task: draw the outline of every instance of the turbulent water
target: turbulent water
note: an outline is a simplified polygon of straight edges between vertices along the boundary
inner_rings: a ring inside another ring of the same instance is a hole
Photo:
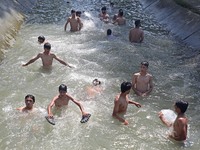
[[[1,97],[0,108],[0,116],[1,120],[0,125],[1,132],[0,139],[0,149],[12,150],[25,149],[53,149],[64,150],[68,149],[83,150],[104,150],[125,149],[144,150],[148,149],[155,150],[174,150],[185,149],[198,150],[200,141],[199,115],[200,111],[199,91],[200,87],[199,71],[197,62],[199,58],[192,55],[195,51],[186,47],[182,46],[169,36],[167,32],[149,15],[142,13],[142,7],[138,1],[119,1],[111,8],[108,1],[88,0],[77,0],[73,1],[61,0],[50,0],[48,1],[38,0],[38,4],[34,8],[30,15],[22,27],[16,38],[14,45],[4,53],[4,59],[1,63],[0,68],[0,93]],[[133,73],[139,71],[140,62],[144,60],[150,62],[149,71],[154,76],[154,89],[150,96],[143,98],[138,98],[131,90],[130,98],[142,104],[142,108],[138,108],[130,105],[125,116],[129,122],[129,126],[125,126],[111,117],[113,106],[113,101],[116,94],[120,92],[120,84],[124,81],[130,81]],[[173,102],[178,99],[185,99],[190,103],[187,113],[189,120],[188,140],[184,143],[179,143],[172,141],[167,138],[168,129],[161,123],[158,117],[158,112],[162,109],[173,109]],[[58,86],[62,83],[67,84],[69,94],[81,101],[86,111],[91,113],[92,115],[88,123],[84,124],[80,124],[81,114],[78,107],[71,102],[66,111],[63,111],[60,117],[56,117],[56,125],[52,126],[45,119],[47,105],[58,92]],[[46,70],[42,69],[40,60],[26,67],[22,67],[23,64],[43,50],[43,45],[37,44],[37,36],[44,35],[47,41],[52,44],[51,52],[75,67],[69,68],[55,61],[52,70]],[[117,13],[119,8],[124,10],[128,25],[121,27],[111,24],[105,24],[99,20],[98,15],[100,9],[103,5],[108,6],[110,17]],[[80,32],[74,33],[69,32],[69,26],[67,32],[64,32],[64,25],[71,9],[84,11],[81,17],[84,27]],[[128,34],[130,29],[133,25],[135,19],[141,19],[145,35],[144,43],[133,45],[128,42]],[[24,99],[25,95],[30,93],[36,97],[35,110],[32,114],[17,113],[16,108],[24,105]],[[87,90],[94,78],[98,78],[102,83],[102,92],[92,97],[88,97]],[[111,28],[116,38],[111,41],[106,39],[106,29]]]

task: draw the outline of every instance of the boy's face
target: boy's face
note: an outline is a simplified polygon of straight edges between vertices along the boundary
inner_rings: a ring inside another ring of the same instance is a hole
[[[29,97],[25,99],[25,101],[26,107],[31,108],[32,108],[34,103],[33,99],[32,99]]]
[[[144,65],[141,65],[140,68],[141,73],[142,72],[146,72],[148,69],[148,67]]]
[[[61,91],[63,90],[59,91],[59,93],[61,97],[65,95],[67,92],[65,91]]]

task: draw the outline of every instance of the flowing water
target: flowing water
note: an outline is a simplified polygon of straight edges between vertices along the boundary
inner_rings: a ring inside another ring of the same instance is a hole
[[[127,25],[123,27],[119,27],[111,24],[105,24],[99,20],[98,15],[100,8],[105,5],[109,7],[108,1],[88,0],[77,0],[69,2],[65,0],[50,0],[48,1],[38,0],[38,3],[33,10],[16,37],[14,45],[5,52],[4,59],[1,63],[0,68],[0,93],[1,97],[0,108],[0,116],[1,120],[0,125],[1,132],[0,137],[0,150],[35,149],[68,150],[72,149],[79,150],[105,150],[124,149],[145,150],[149,149],[154,150],[174,150],[185,149],[198,150],[200,141],[200,120],[199,116],[200,110],[199,92],[200,86],[200,82],[198,64],[198,57],[191,56],[196,51],[182,46],[169,36],[167,32],[160,25],[156,23],[152,16],[143,13],[142,8],[138,1],[120,1],[108,10],[111,16],[118,12],[119,7],[124,9],[127,20]],[[129,126],[125,126],[111,117],[115,95],[120,92],[120,84],[124,81],[131,81],[132,74],[139,71],[140,61],[146,60],[150,62],[149,71],[154,77],[154,89],[150,96],[143,98],[138,98],[131,90],[130,99],[142,103],[142,108],[138,108],[130,105],[125,116],[129,122]],[[189,120],[188,140],[184,143],[180,143],[172,141],[167,138],[168,129],[161,123],[158,117],[158,112],[162,109],[173,109],[173,104],[175,100],[183,98],[190,103],[187,113]],[[67,84],[69,94],[81,101],[86,111],[91,113],[92,115],[88,123],[80,124],[81,115],[78,107],[71,102],[66,111],[63,111],[60,117],[56,117],[56,125],[52,126],[45,119],[47,105],[58,92],[58,86],[62,83]],[[21,66],[39,52],[43,51],[43,45],[37,44],[37,36],[44,35],[47,41],[52,44],[51,52],[75,67],[71,69],[55,61],[52,70],[46,70],[42,69],[40,60],[26,67]],[[76,10],[86,11],[81,16],[84,26],[81,32],[74,33],[68,32],[64,32],[64,26],[66,19],[70,14],[72,8]],[[128,42],[128,33],[134,22],[138,18],[142,19],[142,24],[145,34],[145,43],[133,45]],[[24,105],[24,96],[30,93],[36,96],[35,111],[29,114],[20,113],[16,111],[16,108]],[[98,78],[102,83],[102,92],[92,97],[88,97],[87,90],[94,78]],[[111,41],[106,39],[106,29],[111,28],[116,38]]]

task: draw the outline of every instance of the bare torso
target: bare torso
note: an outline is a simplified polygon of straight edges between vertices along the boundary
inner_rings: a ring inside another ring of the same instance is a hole
[[[126,23],[126,19],[123,17],[118,17],[116,20],[116,21],[118,24],[119,25],[125,25]]]
[[[56,107],[61,108],[63,106],[67,106],[69,102],[70,98],[66,95],[65,95],[61,97],[59,96],[58,95],[54,102]]]
[[[118,113],[126,113],[126,112],[128,105],[128,101],[129,101],[127,97],[123,97],[119,95],[116,97],[117,102],[118,100],[119,105],[118,109]]]
[[[143,31],[139,28],[134,28],[130,30],[129,37],[129,41],[132,42],[138,43],[142,42],[143,38]]]
[[[79,31],[80,19],[81,18],[75,17],[76,18],[71,17],[69,18],[67,19],[69,19],[70,27],[71,27],[70,31],[75,32],[75,31]]]
[[[134,74],[135,82],[135,86],[136,90],[141,91],[139,92],[144,93],[148,91],[149,89],[150,78],[153,77],[148,73],[145,75],[141,75],[140,73],[136,73]]]

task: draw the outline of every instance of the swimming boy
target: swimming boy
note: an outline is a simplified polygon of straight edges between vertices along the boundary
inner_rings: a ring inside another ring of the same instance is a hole
[[[33,110],[33,106],[35,102],[35,97],[32,95],[29,94],[25,96],[25,104],[26,106],[18,108],[16,109],[22,112],[29,112]]]
[[[140,29],[141,24],[140,21],[141,20],[136,20],[135,23],[135,28],[132,28],[129,32],[129,40],[130,42],[139,43],[143,42],[144,38],[144,33],[142,29]]]
[[[79,108],[82,114],[82,116],[86,116],[91,115],[85,112],[81,103],[73,98],[73,97],[68,94],[67,93],[67,86],[65,84],[61,84],[59,87],[59,94],[53,98],[49,105],[48,106],[47,110],[48,114],[48,117],[53,118],[52,107],[55,106],[55,108],[59,109],[65,106],[68,106],[68,104],[70,100],[76,104]]]
[[[101,13],[99,15],[100,20],[101,20],[106,23],[109,23],[109,15],[107,14],[107,10],[105,6],[101,8]]]
[[[65,32],[68,24],[69,22],[70,24],[70,31],[73,32],[80,31],[83,25],[81,22],[80,17],[77,17],[76,15],[76,11],[75,10],[71,10],[71,17],[68,18],[66,24],[65,22],[64,30]]]
[[[53,60],[54,59],[55,59],[61,63],[62,64],[71,68],[72,68],[71,66],[56,56],[55,54],[51,53],[50,52],[51,48],[51,44],[47,42],[47,43],[44,44],[44,52],[42,53],[40,53],[36,56],[30,60],[26,63],[21,66],[26,66],[34,62],[38,59],[40,58],[42,59],[42,63],[44,68],[50,68],[52,66]]]
[[[129,104],[134,104],[137,108],[141,107],[142,106],[138,103],[134,101],[129,100],[128,95],[131,89],[132,85],[130,82],[123,82],[121,85],[121,92],[120,94],[116,96],[114,103],[114,107],[112,116],[119,120],[119,121],[124,123],[124,125],[128,125],[129,124],[128,121],[123,118],[118,114],[122,113],[126,113],[128,105]]]
[[[39,36],[38,39],[38,43],[40,44],[44,43],[45,39],[45,37],[43,36]]]
[[[187,109],[189,104],[187,104],[189,103],[181,100],[177,101],[176,101],[174,105],[175,111],[177,113],[177,117],[174,122],[175,123],[170,123],[165,120],[162,113],[160,111],[159,116],[160,120],[168,127],[174,126],[173,127],[173,132],[168,136],[171,138],[177,141],[181,141],[186,140],[187,136],[188,120],[186,116],[185,117],[185,113]]]
[[[92,81],[92,85],[94,86],[88,86],[86,92],[87,90],[87,96],[88,94],[89,98],[93,98],[96,94],[101,93],[102,89],[101,85],[101,81],[97,80],[99,79],[95,79]]]
[[[118,15],[113,17],[114,22],[113,23],[113,24],[117,23],[119,25],[125,25],[126,24],[126,20],[123,16],[123,11],[124,10],[120,9]],[[116,18],[115,19],[115,17],[116,17]]]
[[[134,74],[132,78],[132,88],[135,93],[139,96],[146,96],[150,94],[150,93],[153,89],[153,79],[152,75],[147,72],[148,70],[149,63],[147,61],[143,61],[142,63],[141,61],[140,72]]]

